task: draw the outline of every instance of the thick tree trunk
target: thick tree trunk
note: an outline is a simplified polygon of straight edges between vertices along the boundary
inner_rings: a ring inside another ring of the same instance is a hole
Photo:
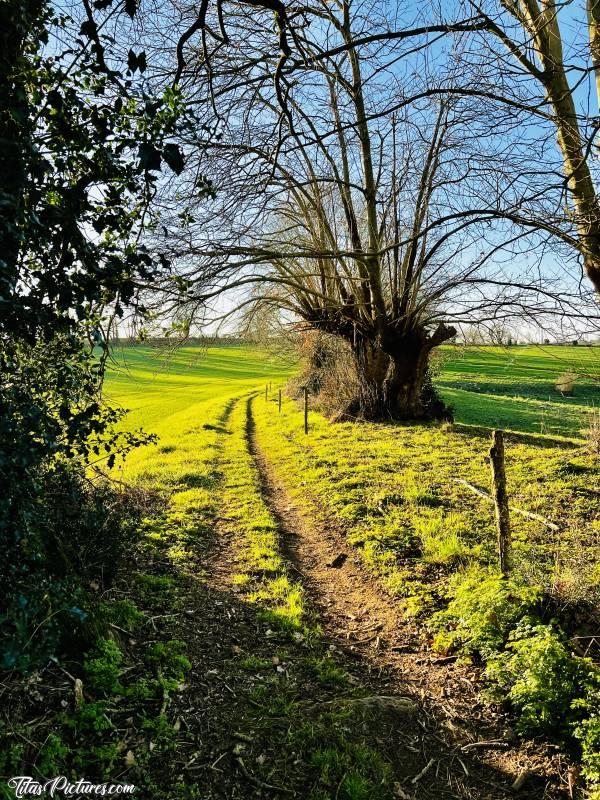
[[[382,349],[379,342],[366,339],[360,339],[355,342],[354,349],[358,382],[358,396],[356,402],[356,408],[351,409],[355,415],[365,419],[374,420],[384,418],[389,416],[386,404],[384,387],[390,364],[390,358]]]
[[[524,4],[523,8],[519,7],[518,15],[511,11],[522,23],[529,34],[533,34],[533,43],[543,70],[538,76],[542,83],[555,114],[554,121],[556,127],[558,144],[562,155],[564,168],[573,202],[572,218],[577,228],[580,251],[583,257],[584,268],[597,293],[600,294],[600,203],[589,166],[588,145],[581,131],[574,95],[569,83],[568,71],[565,65],[558,13],[554,3],[542,3],[540,7],[535,2]],[[588,19],[592,60],[597,66],[600,50],[598,24],[600,20],[600,8],[596,0],[588,0]],[[596,71],[597,88],[600,93],[600,77]]]
[[[408,420],[447,419],[452,416],[432,387],[429,376],[429,364],[431,351],[439,343],[436,337],[429,337],[425,331],[419,330],[401,334],[395,332],[383,340],[359,340],[354,347],[359,385],[359,394],[354,411],[356,416],[371,420],[385,419]],[[453,334],[453,330],[444,328],[446,340]]]

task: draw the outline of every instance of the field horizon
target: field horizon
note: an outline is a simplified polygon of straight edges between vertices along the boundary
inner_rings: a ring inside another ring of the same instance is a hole
[[[600,346],[534,345],[518,345],[507,347],[492,345],[447,345],[439,349],[434,362],[434,382],[445,400],[453,409],[456,423],[582,441],[589,423],[589,414],[600,408]],[[223,379],[232,386],[260,387],[265,381],[284,386],[298,367],[293,358],[284,358],[275,351],[253,344],[231,341],[214,344],[186,344],[161,343],[122,342],[112,352],[112,358],[105,385],[105,394],[110,403],[112,396],[119,404],[125,396],[134,411],[142,392],[153,396],[161,385],[175,392],[172,401],[188,390],[198,392],[221,386]],[[575,376],[573,396],[562,395],[555,387],[557,379],[564,374]]]

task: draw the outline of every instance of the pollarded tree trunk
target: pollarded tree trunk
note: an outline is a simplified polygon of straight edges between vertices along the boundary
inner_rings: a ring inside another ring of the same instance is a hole
[[[371,420],[385,419],[408,420],[443,419],[450,418],[451,414],[437,395],[430,382],[429,371],[430,356],[433,348],[455,335],[454,329],[440,326],[431,337],[423,328],[402,332],[393,330],[373,339],[361,339],[354,343],[359,393],[353,414]]]
[[[433,408],[427,396],[426,385],[429,390],[429,375],[428,370],[431,350],[427,345],[409,340],[397,352],[390,362],[390,366],[385,384],[386,403],[391,416],[396,419],[421,419],[434,418],[442,415],[443,404],[439,401],[439,407]]]
[[[385,384],[390,365],[390,358],[383,350],[379,341],[360,337],[354,344],[354,350],[358,383],[358,396],[356,402],[356,407],[352,410],[355,415],[368,420],[375,420],[389,417],[389,412],[386,406]]]

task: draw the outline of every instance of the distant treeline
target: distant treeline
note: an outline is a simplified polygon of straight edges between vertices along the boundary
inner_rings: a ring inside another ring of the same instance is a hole
[[[147,337],[142,340],[136,337],[113,337],[109,340],[111,345],[128,346],[143,344],[160,347],[193,346],[228,346],[256,344],[256,340],[251,336],[233,335],[226,336],[189,337],[185,339],[179,339],[172,337]],[[467,347],[472,346],[482,347],[541,346],[562,346],[600,347],[600,339],[593,341],[578,340],[556,341],[546,340],[542,342],[520,341],[509,339],[503,342],[483,341],[462,341],[448,342],[449,346]]]

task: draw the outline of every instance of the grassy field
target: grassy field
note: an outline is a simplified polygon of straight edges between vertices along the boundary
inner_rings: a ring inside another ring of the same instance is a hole
[[[291,370],[255,348],[240,346],[225,346],[216,348],[184,347],[172,353],[150,346],[127,346],[117,350],[105,384],[105,397],[108,402],[129,410],[123,425],[132,430],[142,427],[146,432],[155,434],[161,439],[158,446],[135,451],[128,457],[124,470],[127,480],[140,478],[150,483],[156,479],[161,485],[170,473],[172,481],[180,466],[186,463],[194,469],[195,458],[201,455],[203,439],[214,439],[215,429],[210,427],[224,410],[230,400],[273,381],[285,379]]]
[[[443,348],[437,368],[436,384],[455,411],[456,421],[464,424],[580,439],[587,426],[590,409],[600,408],[600,347],[499,347]],[[196,404],[261,387],[268,382],[282,386],[294,368],[252,347],[232,345],[206,348],[184,347],[168,355],[157,347],[141,346],[125,346],[116,352],[114,365],[106,382],[107,398],[131,410],[127,425],[132,428],[142,424],[147,430],[160,433],[168,416]],[[577,373],[573,397],[562,396],[555,389],[556,378],[565,373]]]
[[[303,411],[295,400],[285,395],[280,413],[276,396],[294,370],[252,347],[183,348],[166,360],[151,346],[124,347],[105,385],[108,400],[131,410],[125,425],[159,435],[159,443],[136,450],[118,470],[125,480],[159,493],[165,502],[162,514],[146,521],[145,534],[179,574],[198,569],[194,555],[198,542],[213,535],[216,524],[234,542],[236,570],[230,581],[265,622],[306,640],[318,639],[304,592],[279,549],[278,523],[265,501],[252,441],[258,446],[294,504],[313,526],[335,526],[408,617],[417,620],[429,645],[444,654],[456,652],[478,659],[499,696],[510,700],[523,733],[576,738],[581,744],[588,780],[600,786],[600,730],[598,723],[600,673],[577,653],[599,656],[595,638],[600,602],[600,505],[598,457],[585,444],[583,433],[600,394],[597,350],[578,348],[445,349],[435,381],[456,411],[456,424],[333,424],[311,409],[309,436],[303,433]],[[507,429],[507,481],[512,505],[537,517],[512,514],[513,568],[509,581],[497,575],[492,505],[463,484],[489,489],[489,427]],[[365,773],[353,760],[310,776],[324,791],[309,797],[333,797],[350,772],[369,789],[364,794],[340,793],[339,797],[389,797],[389,791],[373,788],[387,776],[387,767]],[[299,711],[275,680],[257,701],[283,707],[291,729]],[[574,397],[563,397],[553,389],[557,376],[577,371]],[[279,782],[293,780],[280,763],[274,770]],[[359,753],[363,740],[339,745]],[[244,663],[254,665],[257,658],[246,656]]]
[[[456,410],[456,424],[450,428],[436,425],[331,425],[317,413],[311,413],[311,436],[303,438],[300,409],[286,396],[281,416],[275,408],[276,390],[283,387],[294,369],[251,347],[230,345],[210,348],[182,348],[167,358],[152,346],[125,347],[120,353],[106,383],[106,399],[130,410],[125,422],[130,429],[140,427],[159,436],[159,444],[135,450],[119,468],[127,479],[171,492],[171,501],[181,509],[189,499],[220,485],[225,495],[231,475],[231,441],[222,436],[224,418],[239,399],[253,396],[258,436],[282,473],[290,476],[293,493],[307,488],[347,524],[349,536],[403,594],[419,594],[405,588],[397,555],[421,550],[424,564],[465,562],[490,563],[494,546],[494,523],[490,507],[455,479],[486,487],[489,483],[485,427],[499,427],[518,433],[508,446],[507,474],[512,503],[559,525],[560,534],[537,520],[517,517],[515,555],[519,570],[546,586],[558,584],[573,592],[587,591],[595,575],[595,559],[587,547],[573,547],[574,540],[597,539],[597,497],[588,493],[597,483],[595,460],[578,446],[600,391],[595,379],[598,351],[588,348],[482,348],[465,351],[449,348],[444,352],[437,383]],[[576,370],[579,374],[573,397],[563,397],[553,389],[558,374]],[[416,584],[426,586],[424,596],[432,596],[432,578],[427,577]],[[268,402],[264,400],[264,386],[273,384]]]
[[[578,437],[587,424],[587,415],[591,407],[600,407],[600,348],[556,346],[541,347],[472,347],[467,349],[448,347],[442,351],[439,375],[436,382],[447,401],[455,408],[457,420],[465,423],[525,432]],[[573,397],[564,397],[555,390],[556,378],[566,373],[578,374]]]

